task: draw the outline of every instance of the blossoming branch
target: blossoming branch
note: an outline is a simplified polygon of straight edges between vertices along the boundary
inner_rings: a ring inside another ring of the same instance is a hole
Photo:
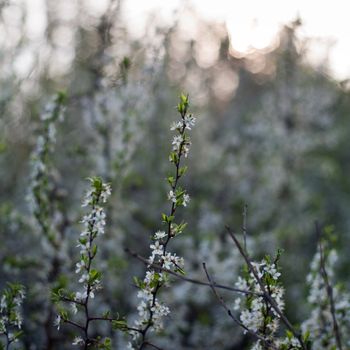
[[[181,94],[177,110],[181,117],[179,121],[174,122],[171,126],[171,131],[175,132],[172,143],[172,150],[169,156],[169,161],[175,166],[175,173],[167,178],[170,189],[168,193],[168,199],[170,202],[170,210],[168,214],[162,214],[162,219],[166,229],[158,231],[153,235],[153,241],[150,246],[151,250],[151,254],[149,258],[149,265],[143,280],[135,279],[137,285],[140,289],[138,293],[138,297],[140,301],[137,308],[139,316],[139,319],[135,321],[135,327],[139,330],[131,332],[132,340],[129,344],[129,348],[143,350],[149,343],[147,334],[151,331],[160,332],[163,328],[163,317],[168,315],[170,311],[169,307],[157,298],[162,287],[166,285],[168,281],[168,275],[160,269],[155,269],[152,264],[158,264],[160,267],[177,272],[183,273],[184,260],[168,250],[168,244],[173,238],[182,233],[186,226],[185,222],[175,223],[175,214],[179,206],[187,207],[190,198],[186,190],[179,186],[179,180],[185,174],[187,167],[181,165],[181,161],[183,157],[188,157],[191,141],[187,131],[191,130],[195,123],[195,119],[192,114],[188,113],[189,101],[188,96]]]

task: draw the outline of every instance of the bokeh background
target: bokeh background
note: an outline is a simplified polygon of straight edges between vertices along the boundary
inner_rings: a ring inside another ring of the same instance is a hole
[[[135,317],[136,290],[131,276],[143,276],[144,266],[126,254],[123,248],[128,247],[147,256],[150,235],[162,227],[160,216],[167,206],[167,185],[165,178],[171,169],[168,161],[171,139],[169,124],[177,118],[175,106],[180,92],[188,92],[197,123],[192,136],[192,151],[187,162],[189,167],[184,186],[191,196],[191,204],[181,214],[188,223],[186,233],[171,247],[185,258],[187,274],[204,280],[201,264],[204,260],[219,283],[233,285],[242,262],[225,234],[225,225],[241,231],[243,206],[248,205],[247,227],[250,246],[256,258],[283,248],[282,268],[287,300],[287,313],[294,322],[301,322],[308,314],[305,279],[316,245],[314,221],[318,221],[336,234],[335,246],[339,249],[338,279],[348,287],[350,228],[350,147],[349,42],[347,36],[349,28],[345,1],[320,4],[315,1],[215,1],[59,0],[1,0],[0,5],[0,240],[0,288],[8,281],[19,281],[27,286],[23,347],[27,349],[70,349],[70,330],[58,331],[45,323],[50,285],[46,282],[51,251],[35,224],[26,198],[30,187],[30,159],[40,128],[40,116],[46,104],[57,91],[65,90],[68,98],[64,120],[57,125],[57,142],[53,158],[54,170],[51,175],[52,201],[57,203],[53,219],[61,232],[68,253],[61,260],[61,270],[74,281],[74,264],[78,258],[74,242],[79,235],[80,201],[87,186],[86,178],[97,174],[112,183],[113,195],[109,209],[108,231],[101,244],[99,263],[104,272],[104,288],[95,309],[102,310],[108,305],[115,311],[131,320]],[[207,289],[177,281],[163,296],[173,310],[166,329],[159,342],[166,349],[248,349],[251,339],[234,326]],[[105,327],[96,331],[112,336],[116,349],[125,347],[125,337]],[[229,304],[234,295],[224,295]]]

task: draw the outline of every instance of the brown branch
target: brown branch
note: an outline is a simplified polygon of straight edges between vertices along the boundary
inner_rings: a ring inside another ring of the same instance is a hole
[[[142,344],[147,345],[155,349],[159,350],[163,350],[163,349],[147,341],[146,341]]]
[[[69,320],[67,319],[63,319],[63,322],[69,324],[78,328],[84,331],[85,328],[79,324],[74,322],[74,321]]]
[[[209,283],[191,278],[186,277],[171,270],[165,268],[158,264],[152,263],[151,265],[147,259],[134,252],[133,252],[127,248],[125,248],[125,252],[136,258],[148,266],[150,266],[156,269],[158,269],[167,273],[181,280],[194,284],[211,287],[211,284]],[[216,288],[230,291],[247,295],[253,295],[259,297],[264,297],[264,293],[258,293],[250,291],[232,287],[216,283],[215,281],[212,281],[212,283],[215,287]]]
[[[243,223],[242,228],[244,243],[244,249],[247,253],[247,214],[248,208],[247,204],[245,204],[243,210]]]

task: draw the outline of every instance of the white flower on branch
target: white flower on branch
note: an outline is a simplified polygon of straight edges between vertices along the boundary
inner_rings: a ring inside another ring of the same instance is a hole
[[[195,124],[196,118],[191,114],[187,114],[186,116],[185,114],[184,121],[186,129],[191,130],[191,129]]]
[[[159,240],[166,237],[167,235],[165,231],[158,231],[154,234],[154,238],[157,240]]]

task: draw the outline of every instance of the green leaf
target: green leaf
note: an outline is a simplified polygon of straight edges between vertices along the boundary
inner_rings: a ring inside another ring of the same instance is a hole
[[[179,170],[179,175],[180,177],[184,175],[186,172],[188,167],[186,166],[182,167],[180,167]]]
[[[135,284],[138,288],[142,289],[146,286],[145,285],[144,281],[135,276],[134,275],[133,280]]]
[[[92,248],[92,255],[94,258],[96,254],[98,249],[97,245],[93,245]]]
[[[288,339],[291,340],[293,337],[293,333],[291,331],[287,330],[286,329],[286,334]]]
[[[128,70],[131,66],[131,61],[129,57],[125,56],[122,60],[120,64],[120,67],[125,70]]]
[[[310,331],[308,329],[303,335],[303,341],[306,342],[309,340],[310,335]]]
[[[93,269],[89,272],[89,283],[93,284],[95,282],[101,278],[101,272],[97,271],[99,270]]]
[[[109,318],[110,316],[110,311],[108,310],[103,313],[103,318]]]
[[[162,213],[162,221],[165,223],[171,223],[174,219],[176,217],[172,216],[167,216],[166,214]]]
[[[169,156],[170,163],[171,162],[175,164],[179,163],[178,162],[178,154],[175,152],[171,152]]]
[[[172,186],[173,186],[175,182],[175,178],[173,176],[169,176],[168,178],[167,176],[167,180],[171,187]]]
[[[127,323],[125,319],[120,319],[122,320],[113,320],[112,323],[112,328],[115,330],[127,331],[128,329]]]
[[[174,271],[181,274],[182,275],[186,275],[186,273],[182,268],[178,267],[176,267]]]

